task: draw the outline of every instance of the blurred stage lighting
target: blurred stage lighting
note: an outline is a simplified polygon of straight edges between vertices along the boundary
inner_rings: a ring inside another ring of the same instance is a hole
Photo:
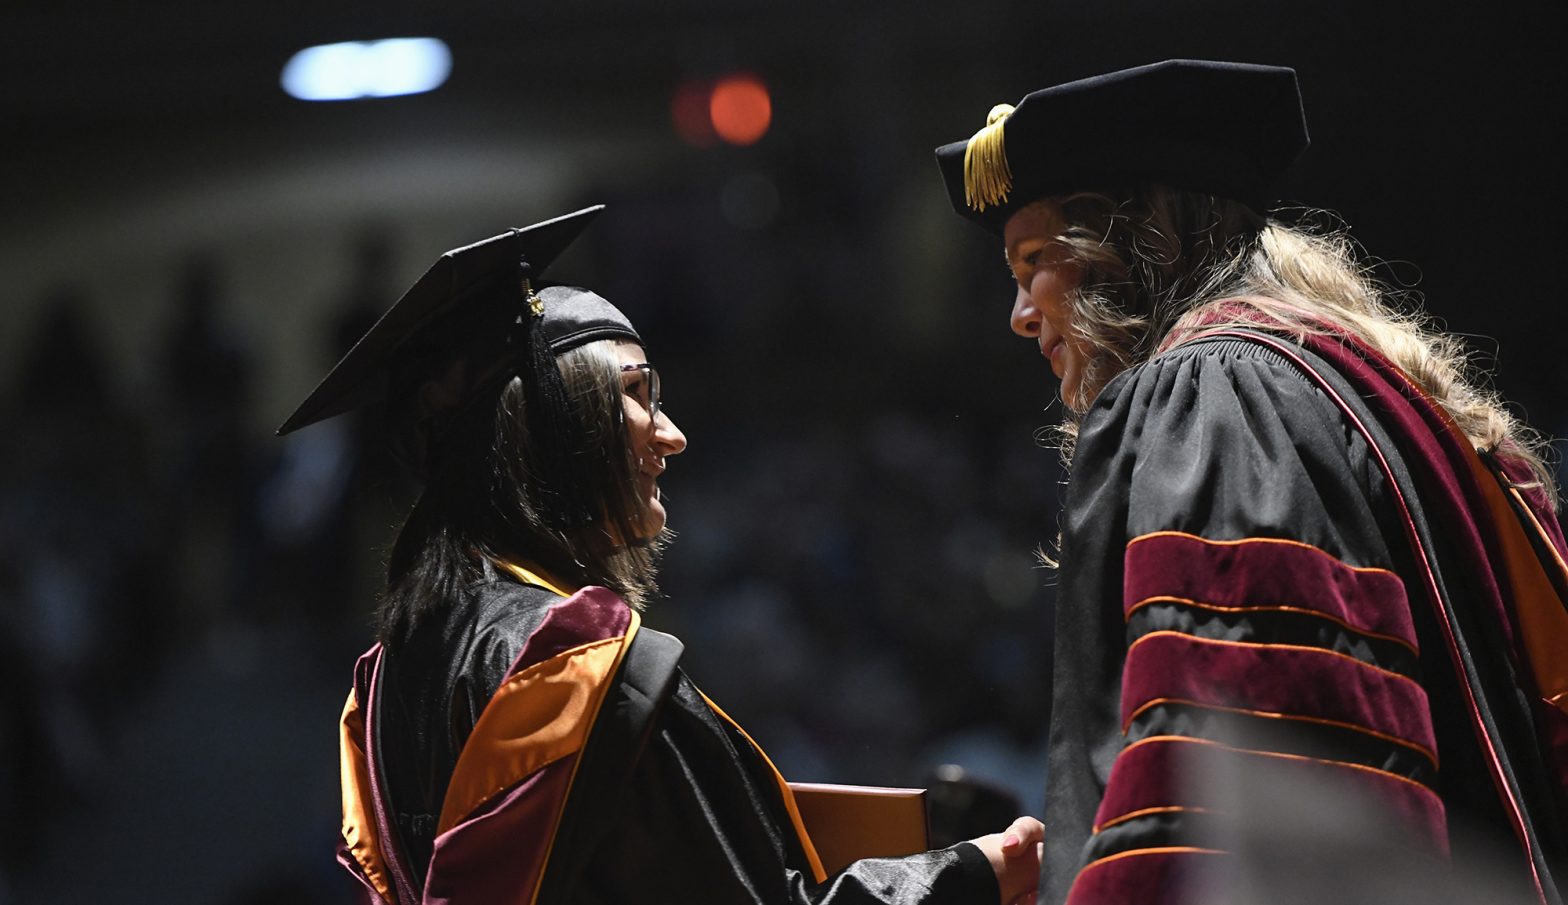
[[[671,117],[676,133],[686,144],[699,148],[712,147],[717,141],[709,111],[712,86],[704,82],[688,81],[677,87],[671,102]]]
[[[675,131],[686,144],[699,148],[708,148],[720,140],[733,145],[751,145],[760,140],[767,132],[771,123],[771,99],[767,88],[760,78],[749,74],[732,74],[713,81],[690,79],[677,86],[671,101],[670,114]]]
[[[390,97],[431,91],[443,84],[450,73],[452,60],[450,50],[444,42],[434,38],[396,38],[373,41],[346,42],[310,47],[296,53],[285,66],[281,78],[283,89],[294,98],[316,101]]]
[[[723,78],[714,87],[709,106],[713,129],[721,139],[731,144],[742,145],[753,145],[767,133],[771,120],[771,100],[767,89],[760,79],[750,75],[736,75]]]

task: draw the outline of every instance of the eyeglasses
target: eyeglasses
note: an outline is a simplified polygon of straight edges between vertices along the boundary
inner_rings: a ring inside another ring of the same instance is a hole
[[[637,394],[649,414],[650,418],[656,418],[660,410],[660,381],[658,373],[651,364],[646,363],[626,364],[619,366],[622,374],[635,371],[643,373],[643,385],[646,389],[646,398],[642,398],[642,394]]]

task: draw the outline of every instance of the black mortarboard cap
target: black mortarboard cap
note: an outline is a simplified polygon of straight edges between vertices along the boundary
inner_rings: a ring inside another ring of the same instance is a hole
[[[537,279],[603,209],[601,204],[446,252],[366,333],[277,431],[281,435],[385,397],[392,373],[402,359],[414,356],[477,354],[482,356],[526,358],[526,349],[508,341],[506,324],[527,312],[522,278]],[[531,327],[538,330],[554,355],[604,337],[641,341],[627,318],[606,300],[586,290],[551,285],[536,291],[544,312]]]
[[[1308,146],[1309,141],[1295,71],[1286,67],[1190,60],[1171,60],[1070,82],[1030,93],[1015,107],[993,107],[986,126],[969,139],[941,146],[935,153],[952,205],[962,215],[998,235],[1013,212],[1036,200],[1073,192],[1117,189],[1151,182],[1232,198],[1264,211],[1272,202],[1271,186]]]

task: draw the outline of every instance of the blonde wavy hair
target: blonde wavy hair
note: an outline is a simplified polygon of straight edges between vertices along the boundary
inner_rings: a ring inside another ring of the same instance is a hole
[[[1151,185],[1119,197],[1087,192],[1037,203],[1057,207],[1066,226],[1057,238],[1084,275],[1071,299],[1073,327],[1093,350],[1074,398],[1063,400],[1072,414],[1058,430],[1064,457],[1070,462],[1077,431],[1077,418],[1112,377],[1198,332],[1228,326],[1260,327],[1299,337],[1326,332],[1325,321],[1360,338],[1400,368],[1451,417],[1477,450],[1509,457],[1530,469],[1534,486],[1556,505],[1557,489],[1543,458],[1546,440],[1510,413],[1473,364],[1461,340],[1436,328],[1411,293],[1392,290],[1376,281],[1344,229],[1322,212],[1309,212],[1297,226],[1261,216],[1238,201]]]

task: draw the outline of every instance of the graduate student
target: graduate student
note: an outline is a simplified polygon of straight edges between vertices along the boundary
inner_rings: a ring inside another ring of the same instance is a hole
[[[1059,587],[1041,902],[1287,901],[1285,887],[1239,897],[1240,851],[1265,823],[1240,821],[1249,801],[1227,792],[1240,776],[1266,777],[1264,791],[1293,786],[1344,796],[1381,828],[1374,837],[1430,877],[1500,858],[1492,901],[1562,901],[1568,752],[1568,582],[1555,488],[1538,438],[1467,370],[1460,343],[1373,282],[1345,234],[1270,217],[1271,188],[1309,143],[1295,72],[1283,67],[1176,60],[1057,85],[991,110],[979,132],[936,150],[939,167],[955,211],[998,239],[1017,284],[1009,322],[1060,382],[1070,474],[1059,542]],[[1375,901],[1380,868],[1332,879],[1320,860],[1313,870]],[[1310,847],[1278,855],[1311,863],[1322,854]],[[1272,812],[1267,822],[1286,827],[1303,813]]]
[[[283,434],[380,398],[401,457],[423,480],[423,490],[392,548],[377,644],[359,660],[341,724],[343,836],[339,857],[370,901],[392,905],[439,903],[999,903],[1028,894],[1038,876],[1039,821],[1022,817],[1003,832],[910,857],[858,861],[829,876],[801,822],[792,792],[760,748],[679,669],[680,641],[641,626],[640,612],[655,590],[655,560],[667,532],[658,479],[687,442],[662,405],[660,380],[634,327],[620,311],[590,290],[542,282],[543,272],[601,209],[591,208],[448,252],[378,321],[279,430]]]

